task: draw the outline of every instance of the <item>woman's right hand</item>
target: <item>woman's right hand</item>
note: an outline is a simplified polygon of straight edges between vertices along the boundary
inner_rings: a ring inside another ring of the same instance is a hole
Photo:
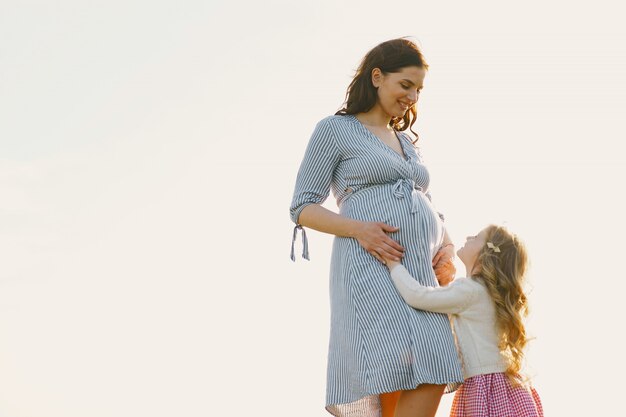
[[[380,222],[361,222],[355,235],[355,238],[364,249],[382,263],[385,264],[384,257],[398,261],[404,256],[404,248],[394,240],[390,238],[386,233],[398,232],[399,228]]]

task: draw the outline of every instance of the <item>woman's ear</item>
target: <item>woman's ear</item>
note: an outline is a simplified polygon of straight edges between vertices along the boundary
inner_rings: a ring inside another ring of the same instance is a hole
[[[371,74],[372,85],[376,88],[378,88],[382,82],[384,76],[382,72],[379,68],[373,68]]]

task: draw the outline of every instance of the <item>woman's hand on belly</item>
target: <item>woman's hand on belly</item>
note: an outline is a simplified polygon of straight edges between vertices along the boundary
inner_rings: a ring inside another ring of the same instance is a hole
[[[443,263],[440,262],[434,269],[435,274],[438,282],[440,286],[445,286],[453,281],[456,273],[456,269],[454,265],[452,260],[448,260],[447,262]]]
[[[447,285],[452,282],[456,273],[456,269],[453,262],[454,256],[454,246],[450,244],[441,248],[434,257],[432,262],[433,264],[435,274],[440,285],[443,286]]]
[[[390,238],[386,233],[398,232],[399,228],[380,222],[361,222],[355,232],[354,237],[364,249],[382,263],[385,263],[383,258],[387,258],[399,261],[404,255],[404,248],[394,240]]]

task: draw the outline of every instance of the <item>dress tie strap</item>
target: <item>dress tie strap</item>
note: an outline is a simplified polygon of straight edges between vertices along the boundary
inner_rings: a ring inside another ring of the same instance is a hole
[[[411,213],[415,213],[418,211],[418,207],[417,200],[412,197],[413,190],[416,189],[419,191],[423,191],[421,187],[416,185],[414,181],[410,179],[403,178],[396,181],[393,187],[393,193],[396,198],[400,199],[404,199],[406,194],[412,203]]]
[[[302,240],[303,248],[302,257],[307,260],[309,260],[308,242],[305,229],[299,224],[294,227],[293,234],[291,249],[291,257],[290,255],[291,260],[295,262],[295,243],[297,236],[297,231],[301,229],[302,235]]]

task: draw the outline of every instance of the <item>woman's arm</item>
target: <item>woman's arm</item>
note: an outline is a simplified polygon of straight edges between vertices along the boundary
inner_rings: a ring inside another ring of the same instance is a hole
[[[367,222],[355,220],[342,216],[327,209],[318,204],[309,204],[302,209],[298,219],[298,223],[306,227],[323,232],[332,234],[337,236],[355,238],[364,249],[382,262],[384,257],[394,260],[398,260],[403,256],[404,248],[394,240],[387,235],[400,229],[381,222]]]
[[[338,236],[355,238],[363,248],[382,262],[381,254],[396,259],[402,257],[404,249],[386,234],[399,230],[395,227],[377,222],[363,222],[347,218],[331,211],[321,206],[329,195],[333,174],[341,159],[341,153],[336,145],[331,122],[328,118],[318,123],[309,142],[297,176],[293,199],[290,209],[290,216],[296,224]]]

